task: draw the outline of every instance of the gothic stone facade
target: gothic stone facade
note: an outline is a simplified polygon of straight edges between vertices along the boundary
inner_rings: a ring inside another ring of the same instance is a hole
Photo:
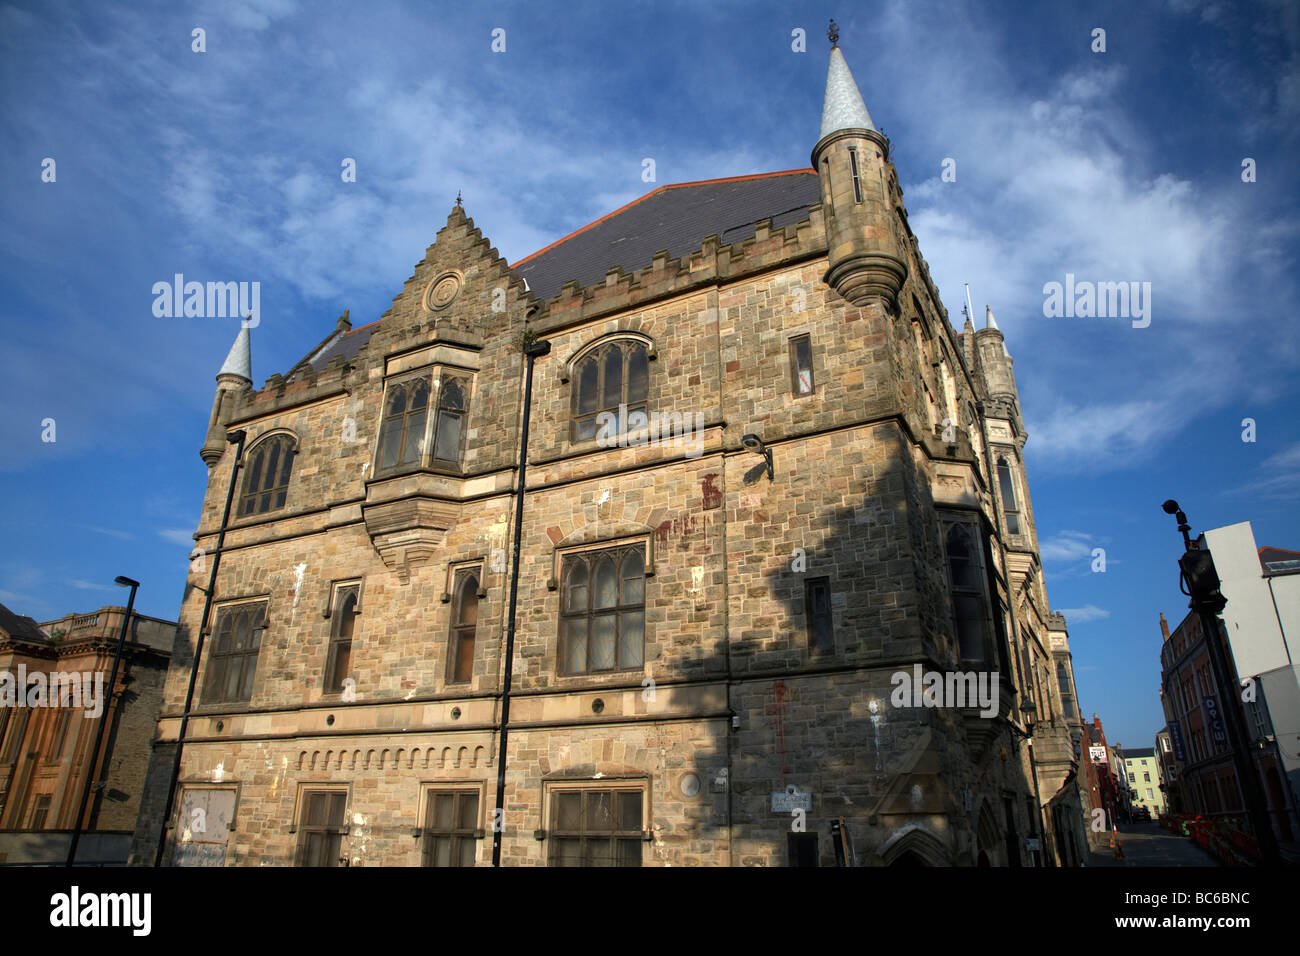
[[[810,169],[663,189],[512,268],[457,206],[382,320],[354,331],[347,320],[288,374],[251,388],[245,331],[221,374],[207,445],[208,487],[196,541],[212,556],[237,455],[225,432],[248,432],[172,814],[162,821],[169,768],[205,600],[188,589],[159,732],[155,780],[136,835],[135,861],[150,863],[164,821],[177,859],[229,865],[491,863],[498,764],[505,759],[502,864],[834,865],[831,825],[843,819],[857,864],[995,865],[1072,862],[1043,809],[1070,797],[1078,710],[1064,711],[1057,662],[1069,666],[1064,623],[1047,608],[1021,454],[1025,438],[1010,362],[997,327],[954,333],[911,233],[887,142],[867,121],[822,135]],[[922,671],[999,673],[996,717],[980,717],[979,706],[895,707],[893,674]],[[521,538],[507,752],[499,748],[519,446],[524,417],[525,340],[550,343],[534,367]],[[583,415],[631,403],[700,426],[684,440],[611,443]],[[679,234],[695,227],[694,246],[627,261],[613,247],[645,204],[672,202]],[[754,223],[736,235],[706,211],[722,189]],[[742,436],[756,433],[772,454],[771,479]],[[1083,836],[1077,792],[1064,827]]]

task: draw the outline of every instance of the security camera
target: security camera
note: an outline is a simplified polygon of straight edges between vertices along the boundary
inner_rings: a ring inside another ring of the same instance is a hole
[[[751,469],[743,476],[742,480],[745,485],[751,485],[759,479],[763,473],[767,474],[769,482],[774,479],[774,475],[771,450],[767,449],[763,441],[756,434],[748,433],[742,436],[741,442],[744,449],[763,458],[763,462]]]

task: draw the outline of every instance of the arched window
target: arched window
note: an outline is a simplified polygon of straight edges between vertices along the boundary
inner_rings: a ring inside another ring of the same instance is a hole
[[[982,662],[987,661],[987,624],[988,620],[983,563],[972,528],[963,524],[953,524],[947,533],[946,546],[958,644],[961,661]]]
[[[642,667],[644,655],[645,558],[641,545],[567,556],[564,561],[560,637],[560,672],[567,675]]]
[[[351,669],[351,655],[358,605],[358,589],[354,586],[338,589],[326,670],[325,691],[332,693],[341,692]]]
[[[440,388],[435,436],[432,456],[435,461],[459,466],[461,451],[464,417],[467,405],[465,395],[465,383],[458,379],[446,379]]]
[[[285,504],[294,455],[294,440],[290,435],[279,434],[257,443],[248,454],[243,491],[238,515],[262,514],[282,508]]]
[[[470,384],[467,379],[455,377],[443,378],[434,397],[432,373],[425,373],[425,377],[410,379],[389,385],[380,429],[375,474],[398,472],[427,465],[459,467],[462,454]],[[434,420],[430,424],[431,401]]]
[[[1020,535],[1019,510],[1016,499],[1014,483],[1011,470],[1005,457],[999,457],[997,465],[998,480],[1006,526],[1008,533],[1014,535]]]
[[[1057,676],[1064,714],[1067,719],[1074,719],[1073,689],[1065,662],[1057,661]]]
[[[380,431],[377,471],[382,472],[408,465],[416,465],[420,462],[429,402],[430,384],[426,378],[393,385],[389,389]]]
[[[606,345],[587,354],[576,365],[572,379],[572,434],[574,442],[594,439],[600,429],[620,434],[628,430],[628,421],[634,413],[645,416],[648,393],[649,357],[646,344],[635,340],[623,340]]]
[[[204,703],[227,702],[249,702],[264,628],[266,602],[230,606],[219,611],[203,695]]]
[[[452,608],[448,681],[454,683],[467,682],[472,679],[474,662],[478,601],[479,579],[477,570],[460,571],[456,576]]]

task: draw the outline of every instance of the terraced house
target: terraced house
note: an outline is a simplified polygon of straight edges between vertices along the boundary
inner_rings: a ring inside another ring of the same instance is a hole
[[[233,496],[214,589],[192,574],[160,726],[152,785],[136,836],[135,861],[150,864],[166,826],[164,862],[254,865],[567,865],[1043,865],[1076,863],[1085,843],[1076,771],[1081,733],[1064,620],[1048,608],[1022,454],[1025,438],[1010,356],[990,312],[983,328],[953,329],[910,229],[887,139],[875,129],[841,50],[832,47],[821,126],[808,168],[663,187],[514,264],[504,261],[458,204],[384,317],[355,329],[347,316],[291,370],[254,389],[247,328],[222,367],[203,455],[209,480],[196,543],[214,561],[228,494]],[[941,699],[894,705],[895,674],[997,675],[991,717]],[[174,801],[167,783],[200,631],[204,634]]]

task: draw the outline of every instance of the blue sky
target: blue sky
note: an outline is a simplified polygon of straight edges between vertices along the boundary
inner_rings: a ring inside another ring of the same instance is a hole
[[[1028,428],[1027,460],[1051,603],[1069,616],[1082,710],[1102,714],[1110,741],[1149,746],[1159,726],[1159,611],[1176,623],[1186,611],[1177,584],[1178,535],[1159,503],[1177,497],[1197,530],[1250,519],[1259,543],[1300,549],[1300,446],[1296,261],[1300,240],[1300,12],[1286,2],[985,4],[907,2],[861,4],[641,3],[403,4],[217,2],[0,5],[0,300],[4,321],[0,387],[0,602],[42,620],[125,600],[114,575],[141,579],[140,611],[175,618],[207,472],[199,457],[219,366],[237,331],[237,319],[154,317],[152,284],[172,277],[261,282],[261,322],[252,334],[255,382],[288,369],[329,332],[345,307],[357,326],[385,312],[462,191],[468,214],[511,262],[662,184],[805,167],[818,132],[831,15],[874,120],[891,137],[912,225],[955,323],[969,281],[978,316],[991,304],[1013,355]],[[1045,317],[1043,286],[1069,273],[1081,280],[1151,282],[1151,320]],[[1106,573],[1090,572],[1092,548],[1106,548]],[[356,159],[356,183],[341,180],[343,158]],[[1243,158],[1255,159],[1257,182],[1242,182]],[[1257,441],[1242,442],[1242,419],[1255,419]],[[793,29],[806,30],[807,53],[792,51]],[[656,182],[641,181],[643,158],[655,159]],[[1106,52],[1090,51],[1096,27],[1106,29]],[[194,27],[206,30],[206,53],[192,51]],[[44,158],[55,159],[55,182],[41,182]],[[56,420],[55,442],[41,441],[45,418]],[[956,181],[940,178],[945,158],[956,160]],[[495,28],[505,29],[505,52],[490,49]]]

